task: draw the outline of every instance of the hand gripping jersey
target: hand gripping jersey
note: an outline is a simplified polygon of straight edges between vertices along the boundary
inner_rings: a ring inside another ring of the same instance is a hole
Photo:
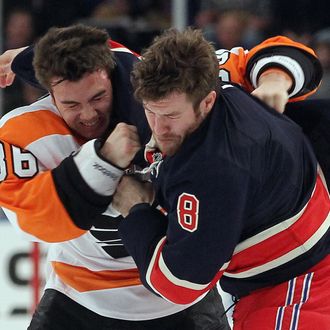
[[[230,50],[221,49],[216,51],[219,62],[219,76],[223,82],[236,82],[250,92],[258,86],[257,82],[261,74],[270,67],[277,67],[287,72],[293,78],[293,84],[289,92],[290,101],[296,101],[304,99],[309,95],[313,93],[319,84],[322,73],[322,69],[319,62],[315,56],[315,53],[309,48],[286,37],[278,36],[266,40],[249,51],[245,50],[241,47],[237,47]]]
[[[27,239],[50,243],[48,258],[51,264],[47,281],[46,288],[53,288],[65,294],[78,303],[103,316],[129,320],[142,320],[156,318],[171,314],[187,307],[174,305],[152,294],[141,284],[136,266],[132,258],[128,255],[118,234],[118,227],[122,218],[111,210],[111,196],[122,172],[102,160],[96,153],[98,141],[83,142],[71,132],[52,103],[51,98],[47,97],[29,106],[16,109],[3,117],[0,122],[0,203],[10,221]],[[115,54],[117,66],[112,76],[114,91],[114,112],[112,120],[112,126],[121,121],[137,126],[142,141],[146,141],[149,136],[149,132],[142,108],[134,102],[129,79],[129,74],[132,64],[137,60],[135,54],[119,44],[110,41],[110,46]],[[297,65],[304,73],[298,77],[293,72],[291,77],[302,79],[302,88],[296,95],[309,91],[318,85],[319,78],[310,74],[318,63],[310,50],[299,51],[300,46],[287,42],[287,46],[280,45],[277,51],[284,54],[289,50],[295,52]],[[243,72],[250,76],[259,60],[240,49],[228,53],[228,57],[221,67],[228,72],[232,72],[231,79],[238,78]],[[32,50],[27,50],[14,61],[14,68],[23,70],[22,76],[29,80],[33,75],[33,71],[27,69]],[[271,66],[271,60],[266,51],[268,47],[266,43],[259,48],[265,67]],[[248,88],[247,80],[242,79],[237,81]],[[262,72],[264,66],[257,66],[258,73]],[[271,43],[270,54],[274,51]]]
[[[146,204],[137,204],[120,226],[120,233],[127,249],[136,262],[143,282],[148,288],[170,301],[181,304],[192,302],[216,284],[219,279],[223,289],[237,297],[242,297],[259,288],[283,282],[301,274],[324,258],[329,253],[330,239],[330,203],[328,191],[310,145],[299,127],[285,116],[261,105],[237,88],[225,84],[211,113],[201,126],[186,139],[175,155],[158,161],[154,178],[157,200],[166,210],[167,216]]]

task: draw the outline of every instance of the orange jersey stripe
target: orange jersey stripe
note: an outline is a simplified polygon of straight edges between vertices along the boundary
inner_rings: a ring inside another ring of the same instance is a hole
[[[55,271],[62,281],[71,287],[80,292],[118,288],[140,285],[142,284],[139,278],[139,274],[137,269],[117,270],[92,271],[86,268],[77,266],[73,266],[65,263],[52,261],[52,265]]]

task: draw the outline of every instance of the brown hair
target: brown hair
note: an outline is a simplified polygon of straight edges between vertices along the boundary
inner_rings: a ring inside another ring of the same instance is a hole
[[[35,53],[33,63],[37,79],[46,89],[51,90],[52,86],[50,81],[55,77],[59,77],[58,83],[64,80],[76,81],[82,78],[84,74],[93,72],[100,69],[107,69],[109,76],[115,66],[115,60],[111,51],[107,43],[109,36],[106,31],[94,27],[79,24],[61,28],[51,28],[37,43],[35,47]]]
[[[186,95],[193,103],[194,108],[198,107],[203,98],[212,90],[217,90],[218,85],[219,67],[214,47],[207,41],[204,38],[201,31],[188,28],[182,32],[172,29],[167,30],[161,35],[155,38],[151,46],[142,53],[142,60],[134,65],[131,77],[132,83],[135,90],[135,97],[140,101],[147,100],[151,100],[155,101],[165,97],[170,93],[175,91],[188,94]]]

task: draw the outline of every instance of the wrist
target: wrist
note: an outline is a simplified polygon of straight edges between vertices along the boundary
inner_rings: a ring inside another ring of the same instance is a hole
[[[86,183],[97,193],[101,195],[110,196],[114,193],[118,183],[124,173],[121,169],[119,169],[108,162],[100,158],[98,151],[98,140],[90,140],[84,144],[78,152],[73,155],[73,159],[75,163],[80,174]]]
[[[285,71],[279,68],[270,68],[262,73],[259,78],[258,81],[258,87],[263,84],[266,83],[273,83],[280,84],[285,88],[287,92],[292,88],[293,82],[292,77]]]

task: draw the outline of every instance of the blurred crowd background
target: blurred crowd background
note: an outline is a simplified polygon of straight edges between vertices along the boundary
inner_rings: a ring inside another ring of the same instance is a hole
[[[314,97],[327,97],[330,89],[330,24],[327,0],[192,0],[187,0],[187,25],[194,26],[203,30],[207,39],[213,42],[216,48],[224,48],[229,49],[235,46],[242,46],[249,49],[266,38],[280,34],[288,36],[313,47],[322,62],[324,73],[324,80],[320,89]],[[93,25],[107,29],[113,39],[138,52],[149,45],[154,36],[172,25],[172,1],[168,0],[69,0],[65,1],[55,0],[3,0],[3,50],[25,46],[33,43],[52,26],[64,26],[74,23],[80,22]],[[8,88],[3,91],[3,109],[4,113],[16,107],[33,102],[40,96],[42,92],[17,80],[12,88]]]

